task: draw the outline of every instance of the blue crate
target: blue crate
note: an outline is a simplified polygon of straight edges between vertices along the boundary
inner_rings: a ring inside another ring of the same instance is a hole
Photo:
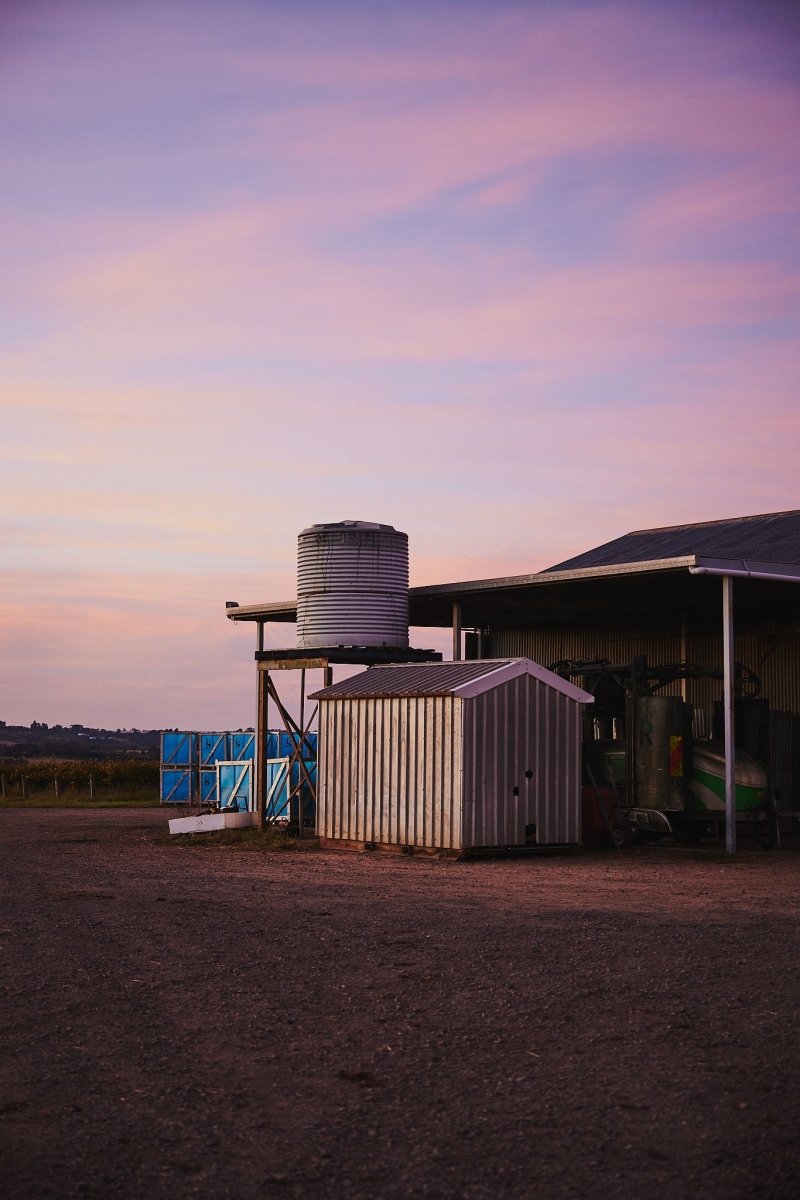
[[[264,767],[266,782],[266,821],[275,821],[281,819],[289,819],[289,758],[273,758],[267,760]]]
[[[189,767],[168,767],[161,770],[160,783],[160,799],[162,804],[188,804],[197,796],[197,784],[196,773]]]
[[[271,821],[297,819],[298,795],[296,790],[302,783],[303,811],[304,818],[314,815],[314,802],[309,794],[307,785],[298,762],[289,767],[289,756],[268,760],[264,765],[266,780],[266,820]],[[305,760],[305,764],[313,786],[316,786],[316,771],[317,765],[315,761]],[[295,793],[290,800],[290,791]]]
[[[216,762],[228,759],[228,747],[227,743],[229,735],[224,732],[202,732],[198,734],[199,744],[199,764],[201,768],[213,767]]]
[[[216,766],[209,768],[201,768],[199,772],[199,791],[200,799],[203,804],[217,805],[217,775]]]
[[[218,799],[220,811],[252,811],[254,806],[253,783],[253,763],[249,760],[235,761],[219,761],[216,766]]]
[[[268,745],[268,750],[275,749],[276,754],[268,753],[268,757],[273,757],[277,758],[290,757],[294,754],[299,735],[295,736],[285,731],[270,732],[269,738],[275,740]],[[309,732],[304,738],[304,758],[315,758],[317,754],[317,732]]]
[[[295,762],[292,767],[292,788],[297,787],[301,781],[305,783],[305,775],[301,774],[301,770],[299,762]],[[304,762],[313,787],[316,788],[317,769],[317,765],[316,761],[306,759]]]
[[[193,732],[179,731],[164,731],[161,735],[161,764],[162,768],[171,767],[193,767],[197,760],[197,734]]]
[[[255,732],[230,732],[228,736],[228,759],[234,761],[253,760],[255,756]]]

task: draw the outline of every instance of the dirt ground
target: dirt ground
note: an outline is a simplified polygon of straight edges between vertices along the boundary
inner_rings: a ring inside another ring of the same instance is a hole
[[[166,814],[143,810],[1,811],[3,1004],[0,1016],[0,1177],[7,1197],[223,1198],[361,1197],[682,1199],[789,1198],[800,1196],[800,1091],[798,1084],[798,928],[800,855],[792,851],[745,851],[734,861],[658,849],[472,863],[328,852],[262,854],[165,842]]]

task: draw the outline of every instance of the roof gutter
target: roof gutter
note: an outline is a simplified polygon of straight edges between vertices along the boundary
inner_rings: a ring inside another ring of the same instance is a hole
[[[779,570],[769,570],[767,564],[758,564],[748,565],[747,560],[736,560],[729,563],[722,560],[709,560],[705,561],[698,559],[698,565],[689,568],[691,575],[707,575],[726,576],[738,578],[750,578],[759,580],[800,583],[800,567],[789,564],[774,564]]]

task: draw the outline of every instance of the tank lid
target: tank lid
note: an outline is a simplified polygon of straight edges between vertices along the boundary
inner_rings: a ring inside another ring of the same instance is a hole
[[[318,532],[335,531],[373,531],[398,532],[393,526],[380,523],[356,520],[345,520],[337,522],[328,522],[315,524],[303,530],[299,536]]]

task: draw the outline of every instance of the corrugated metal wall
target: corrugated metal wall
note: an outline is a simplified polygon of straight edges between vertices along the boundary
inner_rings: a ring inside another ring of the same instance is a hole
[[[678,661],[681,657],[681,640],[679,622],[674,628],[657,631],[648,626],[607,629],[493,629],[490,636],[491,648],[486,657],[526,657],[546,667],[559,660],[605,658],[613,662],[628,661],[637,654],[645,654],[650,662]]]
[[[525,674],[464,703],[464,845],[470,847],[524,844],[526,825],[535,824],[537,844],[575,843],[580,839],[580,752],[582,705]]]
[[[450,696],[327,700],[320,704],[317,832],[328,838],[413,846],[461,849],[461,700]]]

